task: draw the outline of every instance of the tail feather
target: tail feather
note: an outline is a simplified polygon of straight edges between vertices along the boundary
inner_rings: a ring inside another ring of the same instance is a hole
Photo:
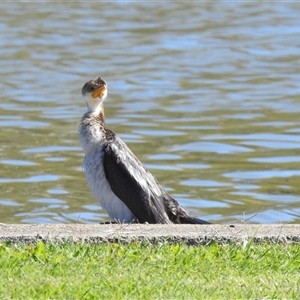
[[[180,223],[183,224],[212,224],[209,222],[205,221],[198,218],[188,216],[186,217],[180,217]]]

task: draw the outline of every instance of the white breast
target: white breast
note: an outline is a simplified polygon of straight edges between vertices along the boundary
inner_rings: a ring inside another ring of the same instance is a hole
[[[90,126],[86,127],[81,124],[80,131],[80,141],[85,154],[85,157],[83,167],[86,175],[87,181],[94,195],[99,201],[101,206],[108,214],[112,221],[117,221],[129,223],[133,221],[135,218],[131,211],[127,207],[112,191],[109,183],[106,178],[103,162],[104,153],[103,149],[105,141],[103,134],[99,128],[99,126]]]
[[[86,175],[87,181],[95,196],[99,201],[103,209],[107,212],[111,219],[111,220],[129,223],[134,220],[134,216],[124,203],[114,194],[106,178],[104,169],[103,164],[103,157],[104,153],[101,149],[100,151],[91,152],[88,156],[85,157],[84,164],[84,168]]]

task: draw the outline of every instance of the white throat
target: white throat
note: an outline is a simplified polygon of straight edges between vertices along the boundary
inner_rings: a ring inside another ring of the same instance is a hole
[[[97,97],[95,98],[90,94],[84,96],[84,99],[87,105],[88,111],[91,112],[96,113],[96,114],[100,112],[100,110],[102,110],[104,101],[107,96],[107,91],[106,89],[103,93],[102,97]]]

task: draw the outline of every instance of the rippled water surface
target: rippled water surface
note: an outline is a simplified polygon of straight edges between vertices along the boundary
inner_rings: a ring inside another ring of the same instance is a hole
[[[78,140],[77,125],[86,108],[79,93],[84,83],[97,75],[106,79],[109,87],[109,96],[106,102],[106,115],[108,127],[117,132],[166,189],[183,205],[195,215],[212,222],[223,223],[243,221],[269,223],[298,223],[300,216],[300,22],[300,5],[296,2],[285,3],[219,2],[194,3],[176,2],[148,2],[142,3],[117,1],[102,3],[0,3],[0,69],[1,79],[0,124],[1,128],[0,169],[0,222],[17,223],[70,223],[74,222],[93,223],[108,220],[106,213],[101,209],[88,188],[81,168],[83,156]]]

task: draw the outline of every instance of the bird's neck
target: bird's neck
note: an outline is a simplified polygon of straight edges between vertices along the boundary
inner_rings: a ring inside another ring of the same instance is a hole
[[[84,151],[85,155],[87,155],[93,151],[96,151],[100,147],[104,145],[106,141],[106,131],[104,113],[103,105],[102,108],[97,110],[92,110],[88,109],[88,110],[83,116],[79,125],[79,135],[81,144]]]
[[[92,110],[89,110],[90,114],[93,115],[103,126],[105,123],[105,116],[103,103],[100,103],[99,105]]]

